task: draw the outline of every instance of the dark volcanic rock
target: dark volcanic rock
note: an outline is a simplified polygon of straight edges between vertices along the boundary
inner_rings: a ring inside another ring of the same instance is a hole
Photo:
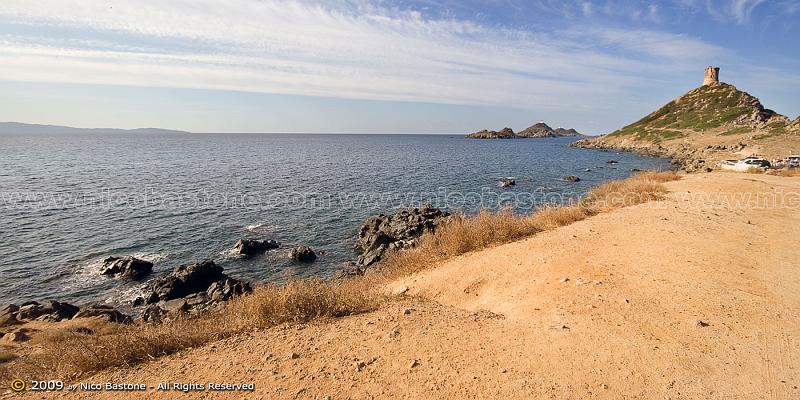
[[[174,299],[200,292],[204,292],[213,283],[218,281],[227,279],[227,276],[223,274],[223,268],[217,265],[212,260],[205,260],[199,263],[187,265],[182,265],[166,276],[158,278],[149,284],[150,295],[146,297],[146,303],[152,303]]]
[[[516,181],[514,179],[510,178],[502,178],[501,180],[500,178],[499,185],[502,187],[509,187],[514,186],[516,185]]]
[[[149,304],[142,313],[142,319],[146,322],[162,322],[184,314],[194,315],[215,308],[235,296],[252,293],[252,288],[249,283],[243,282],[229,277],[223,273],[223,268],[217,265],[212,261],[206,260],[200,263],[181,266],[175,269],[171,274],[157,279],[148,284],[146,297],[135,300],[134,306]]]
[[[33,302],[24,303],[16,312],[15,319],[22,321],[27,321],[38,320],[56,322],[66,319],[70,319],[79,312],[79,308],[73,305],[67,303],[63,303],[53,300],[48,300],[43,303]]]
[[[19,322],[16,317],[16,313],[19,308],[16,304],[10,304],[0,309],[0,327],[3,327],[13,325]]]
[[[363,273],[370,266],[380,261],[388,250],[400,249],[415,246],[418,240],[424,233],[434,231],[437,227],[451,218],[450,214],[428,205],[418,208],[409,208],[400,210],[391,215],[381,215],[369,217],[360,228],[358,242],[354,249],[361,254],[354,264],[349,265],[348,269],[353,273]]]
[[[222,281],[218,281],[211,284],[207,289],[205,294],[210,301],[226,301],[232,297],[235,296],[251,293],[252,289],[249,283],[238,281],[239,280],[229,278]]]
[[[297,262],[310,263],[315,261],[317,257],[316,253],[310,247],[306,246],[299,246],[292,249],[289,254],[289,258]]]
[[[131,278],[131,279],[138,280],[142,278],[151,272],[153,267],[153,263],[130,256],[124,257],[112,257],[114,256],[106,258],[103,262],[103,270],[100,272],[104,275],[118,275]]]
[[[263,241],[251,239],[240,239],[235,245],[233,249],[233,253],[245,256],[253,256],[265,253],[266,251],[279,248],[280,244],[274,240],[263,240]]]
[[[101,317],[109,322],[127,324],[132,323],[132,318],[129,316],[120,312],[111,306],[102,304],[93,304],[82,309],[74,315],[72,319]]]

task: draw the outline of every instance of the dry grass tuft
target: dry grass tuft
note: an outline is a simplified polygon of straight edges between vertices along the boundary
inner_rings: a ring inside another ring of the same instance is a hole
[[[422,239],[417,248],[391,254],[380,271],[357,278],[330,281],[314,280],[291,281],[283,285],[270,285],[258,288],[252,295],[240,297],[229,302],[220,310],[159,325],[143,324],[127,326],[116,325],[112,328],[92,331],[65,329],[42,333],[36,340],[36,346],[42,350],[13,362],[16,377],[43,379],[47,378],[74,379],[106,368],[131,365],[255,329],[265,328],[285,323],[301,323],[320,318],[338,317],[375,310],[384,303],[383,286],[388,280],[424,269],[448,258],[527,237],[539,232],[570,224],[601,212],[660,198],[667,191],[660,183],[680,179],[674,172],[646,172],[622,181],[611,182],[595,187],[580,203],[558,207],[547,207],[527,216],[517,216],[507,211],[496,213],[482,212],[473,217],[457,219]],[[0,367],[0,375],[9,372]]]

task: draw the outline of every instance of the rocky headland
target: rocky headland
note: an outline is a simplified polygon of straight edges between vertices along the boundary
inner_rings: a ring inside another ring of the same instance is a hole
[[[576,147],[625,151],[651,156],[670,158],[683,169],[690,172],[714,170],[721,160],[741,158],[753,154],[768,158],[780,158],[800,152],[800,117],[794,121],[763,106],[759,99],[731,85],[718,81],[718,76],[708,71],[704,84],[673,100],[636,122],[613,132],[599,137],[582,139],[571,144]]]

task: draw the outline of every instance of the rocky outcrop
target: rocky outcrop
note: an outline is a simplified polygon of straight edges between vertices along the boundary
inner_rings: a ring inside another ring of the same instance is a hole
[[[316,253],[310,247],[306,246],[299,246],[292,249],[289,254],[289,258],[294,261],[299,262],[306,263],[310,263],[314,262],[317,258]]]
[[[106,258],[103,262],[103,267],[101,274],[105,275],[120,276],[129,278],[135,280],[139,280],[148,274],[152,272],[153,264],[151,262],[130,256],[124,257],[112,257],[114,256]]]
[[[554,130],[544,122],[540,122],[516,133],[510,128],[505,128],[500,131],[496,131],[484,130],[467,135],[467,138],[492,139],[534,138],[549,137],[574,136],[583,136],[574,129],[570,129],[558,128]]]
[[[249,283],[243,282],[229,277],[223,273],[224,269],[210,260],[205,260],[199,263],[180,266],[167,276],[158,278],[147,285],[145,296],[141,297],[134,301],[134,305],[149,305],[142,314],[142,319],[147,322],[160,322],[185,313],[194,314],[214,308],[234,296],[251,293],[252,289]]]
[[[466,136],[468,138],[491,139],[503,139],[516,138],[518,137],[511,128],[506,127],[499,131],[484,130],[472,133]]]
[[[559,127],[554,130],[556,136],[585,136],[576,130],[571,128],[570,129],[566,129]]]
[[[556,135],[555,131],[549,126],[543,122],[539,122],[517,133],[518,136],[523,137],[537,138],[538,137],[555,137]]]
[[[168,275],[156,279],[147,284],[147,288],[148,294],[144,298],[147,304],[176,299],[206,290],[213,283],[228,278],[223,272],[223,268],[217,265],[212,260],[205,260],[198,263],[179,266]]]
[[[58,322],[64,320],[95,317],[104,317],[108,322],[125,323],[129,323],[132,321],[130,316],[125,315],[108,305],[91,305],[81,308],[70,304],[53,300],[49,300],[42,303],[34,301],[24,303],[20,306],[13,304],[5,306],[0,312],[0,327],[23,323],[31,321],[35,321]]]
[[[358,241],[354,249],[360,254],[356,262],[348,267],[348,274],[363,274],[367,268],[380,261],[388,251],[403,249],[415,246],[422,235],[428,232],[432,232],[438,227],[450,220],[452,216],[448,213],[428,205],[422,207],[402,209],[391,215],[381,215],[369,217],[362,226],[359,232]]]
[[[242,239],[237,241],[232,250],[232,253],[248,257],[255,256],[280,247],[280,245],[277,241],[273,240]]]

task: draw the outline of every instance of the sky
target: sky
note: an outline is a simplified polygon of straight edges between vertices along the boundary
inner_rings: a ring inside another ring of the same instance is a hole
[[[720,66],[720,79],[759,97],[764,105],[793,119],[800,115],[800,0],[677,0],[655,1],[450,0],[284,0],[1,0],[0,5],[0,120],[88,127],[138,128],[151,127],[207,132],[467,133],[481,129],[524,128],[543,119],[553,126],[573,127],[587,134],[605,134],[634,121],[701,83],[705,66]]]

